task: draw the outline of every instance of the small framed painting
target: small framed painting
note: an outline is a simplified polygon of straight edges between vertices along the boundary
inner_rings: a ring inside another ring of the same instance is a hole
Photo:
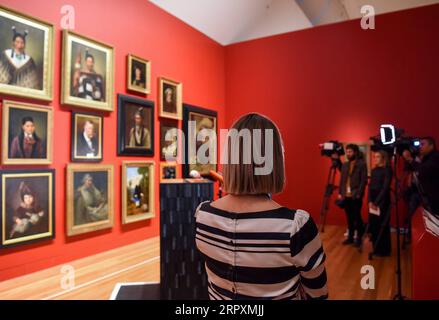
[[[182,116],[182,84],[183,83],[168,79],[161,77],[163,78],[159,78],[159,117],[181,120]]]
[[[160,181],[163,182],[170,182],[181,179],[181,174],[180,165],[176,162],[161,162],[160,165]]]
[[[72,112],[71,137],[71,160],[75,162],[98,162],[102,161],[103,155],[103,117],[99,115],[75,112]]]
[[[155,200],[154,196],[155,182],[154,176],[155,166],[153,161],[124,161],[122,164],[122,223],[125,224],[149,219],[155,217]]]
[[[131,91],[138,92],[144,94],[149,94],[151,91],[151,62],[140,58],[130,54],[127,57],[127,89]]]

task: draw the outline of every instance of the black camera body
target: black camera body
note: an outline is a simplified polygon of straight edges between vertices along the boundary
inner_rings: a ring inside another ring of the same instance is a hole
[[[321,150],[321,155],[324,156],[330,157],[334,154],[338,154],[340,156],[344,155],[345,153],[344,149],[343,144],[339,142],[336,140],[333,140],[326,142],[319,145]]]

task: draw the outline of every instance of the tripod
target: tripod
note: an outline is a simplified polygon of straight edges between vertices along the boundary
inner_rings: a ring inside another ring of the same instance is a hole
[[[329,171],[328,176],[322,203],[320,214],[320,232],[324,233],[325,222],[326,224],[326,219],[329,208],[329,202],[332,195],[334,191],[337,187],[334,185],[337,167],[338,165],[336,161],[332,159],[332,163],[329,169]]]
[[[402,294],[402,286],[401,257],[400,234],[400,229],[399,212],[398,208],[399,196],[398,198],[399,182],[397,172],[398,155],[396,145],[394,148],[393,155],[394,163],[393,161],[394,166],[395,184],[394,188],[395,208],[396,223],[397,239],[397,268],[396,272],[397,278],[397,292],[393,299],[396,300],[403,300],[407,298]]]

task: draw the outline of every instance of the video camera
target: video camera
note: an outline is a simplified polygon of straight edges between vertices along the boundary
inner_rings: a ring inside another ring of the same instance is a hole
[[[326,142],[319,145],[319,146],[321,150],[321,155],[324,156],[330,157],[334,154],[339,154],[337,155],[341,156],[345,154],[344,148],[342,144],[335,140],[331,140],[331,141]]]
[[[393,154],[396,147],[396,152],[399,156],[407,149],[412,155],[416,155],[419,153],[420,143],[421,138],[403,136],[405,130],[397,128],[389,124],[385,124],[380,126],[380,134],[376,136],[371,137],[370,139],[373,143],[371,147],[371,151],[377,151],[382,150],[388,152],[389,154]]]

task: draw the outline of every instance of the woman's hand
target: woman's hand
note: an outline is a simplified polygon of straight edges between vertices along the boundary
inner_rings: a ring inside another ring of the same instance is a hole
[[[378,208],[374,203],[370,202],[369,204],[369,208],[374,209],[372,210],[377,210]]]

